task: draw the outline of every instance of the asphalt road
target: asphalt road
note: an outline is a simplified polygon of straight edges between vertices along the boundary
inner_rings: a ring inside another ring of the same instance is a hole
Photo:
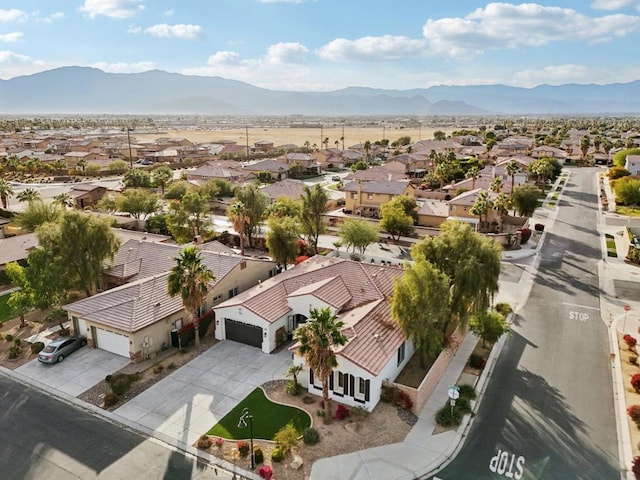
[[[568,479],[613,480],[621,478],[618,456],[616,428],[606,328],[600,317],[597,263],[601,257],[600,242],[596,229],[597,197],[593,169],[573,169],[564,191],[555,225],[547,234],[531,293],[524,307],[516,317],[512,337],[508,339],[496,366],[477,415],[462,449],[451,463],[434,477],[444,480],[523,479],[563,480]]]
[[[32,479],[62,480],[87,479],[124,479],[204,480],[233,478],[230,474],[198,463],[192,458],[101,419],[85,411],[58,400],[30,387],[21,384],[0,374],[0,478],[13,480]]]

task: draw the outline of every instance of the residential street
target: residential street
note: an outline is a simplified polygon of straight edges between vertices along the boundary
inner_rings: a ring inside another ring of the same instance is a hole
[[[30,479],[67,480],[72,479],[133,479],[200,480],[233,478],[230,474],[207,466],[197,464],[194,459],[132,432],[103,420],[83,410],[60,401],[33,388],[25,386],[0,374],[0,385],[2,412],[0,416],[0,478],[13,480]]]
[[[513,478],[517,479],[572,479],[609,480],[621,477],[619,465],[610,362],[607,344],[607,329],[600,316],[597,264],[601,257],[600,242],[596,227],[597,200],[594,169],[571,169],[571,174],[561,198],[558,216],[553,227],[546,235],[538,269],[528,301],[516,316],[512,337],[507,340],[468,437],[455,459],[434,477],[444,480]]]

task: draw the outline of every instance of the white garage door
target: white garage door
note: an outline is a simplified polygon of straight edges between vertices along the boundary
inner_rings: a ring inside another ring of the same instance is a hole
[[[109,331],[100,328],[96,328],[97,338],[97,348],[104,350],[129,358],[129,337],[124,335]]]

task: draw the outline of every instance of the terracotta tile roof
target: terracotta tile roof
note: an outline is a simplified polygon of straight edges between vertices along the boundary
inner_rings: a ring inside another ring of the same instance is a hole
[[[287,197],[298,200],[302,195],[305,184],[301,181],[289,179],[284,179],[284,180],[271,184],[261,189],[261,191],[267,195],[270,199],[275,200],[280,197]]]
[[[449,208],[447,202],[427,200],[424,204],[419,207],[417,214],[419,215],[423,215],[445,217],[449,216]]]
[[[10,262],[26,259],[30,250],[40,245],[34,232],[22,235],[17,235],[13,237],[5,238],[0,239],[0,266]]]
[[[296,294],[303,287],[313,285],[312,290],[324,285],[317,286],[318,282],[340,276],[350,297],[349,301],[344,305],[343,310],[349,310],[361,305],[387,297],[392,293],[392,278],[403,273],[398,268],[372,265],[335,258],[328,258],[320,256],[315,256],[284,272],[263,282],[259,285],[232,298],[220,304],[215,308],[220,308],[232,306],[243,306],[268,322],[273,323],[291,310],[287,301],[289,295]],[[320,289],[325,296],[330,290],[328,285],[326,290]],[[333,301],[337,304],[341,302],[340,297]],[[332,290],[337,284],[331,284]]]
[[[370,193],[387,194],[398,195],[403,194],[410,183],[407,181],[365,181],[360,183],[362,193]],[[345,185],[342,190],[349,192],[357,192],[359,188],[359,183],[356,181],[352,181]]]
[[[375,166],[365,170],[358,170],[349,174],[345,178],[345,180],[379,181],[399,181],[407,178],[406,174],[403,174],[391,171],[382,166]]]
[[[298,296],[311,294],[334,308],[338,311],[351,300],[351,296],[346,286],[342,277],[336,276],[337,277],[328,278],[319,282],[307,285],[288,295],[289,298]]]
[[[274,172],[278,173],[283,172],[289,172],[289,166],[283,163],[276,160],[271,159],[267,159],[255,163],[249,164],[245,164],[243,168],[250,171],[254,171],[261,172],[259,171]]]

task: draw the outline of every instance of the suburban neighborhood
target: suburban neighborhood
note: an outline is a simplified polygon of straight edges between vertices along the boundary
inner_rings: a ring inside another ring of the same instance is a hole
[[[560,237],[561,218],[574,201],[587,202],[599,217],[587,247],[608,271],[594,287],[623,300],[592,307],[569,298],[579,319],[584,309],[599,310],[612,335],[611,352],[603,364],[636,390],[619,389],[610,404],[602,405],[610,429],[627,441],[609,446],[627,462],[617,471],[630,473],[640,437],[631,412],[637,393],[628,351],[634,353],[639,289],[630,280],[640,266],[640,225],[635,222],[640,199],[640,129],[637,123],[580,119],[494,122],[478,118],[464,126],[431,128],[430,138],[412,138],[398,121],[385,120],[385,138],[372,128],[370,140],[352,145],[310,129],[309,140],[299,145],[266,137],[251,143],[222,138],[225,131],[198,131],[199,143],[185,129],[170,135],[153,127],[76,127],[37,128],[0,132],[0,325],[0,364],[4,374],[69,398],[71,402],[172,445],[205,463],[243,478],[351,478],[364,464],[358,455],[377,455],[387,466],[378,474],[370,471],[365,478],[427,478],[457,467],[452,455],[492,401],[504,355],[523,334],[529,292],[535,291],[536,275],[565,253],[568,238]],[[260,415],[267,412],[280,422],[271,433],[263,433]],[[563,293],[574,281],[554,273],[553,290]],[[390,466],[395,447],[402,450],[406,467]],[[608,335],[598,333],[598,348],[604,348]],[[250,418],[252,432],[237,429]],[[291,411],[276,414],[280,405],[290,405]],[[523,456],[517,467],[529,471]]]

